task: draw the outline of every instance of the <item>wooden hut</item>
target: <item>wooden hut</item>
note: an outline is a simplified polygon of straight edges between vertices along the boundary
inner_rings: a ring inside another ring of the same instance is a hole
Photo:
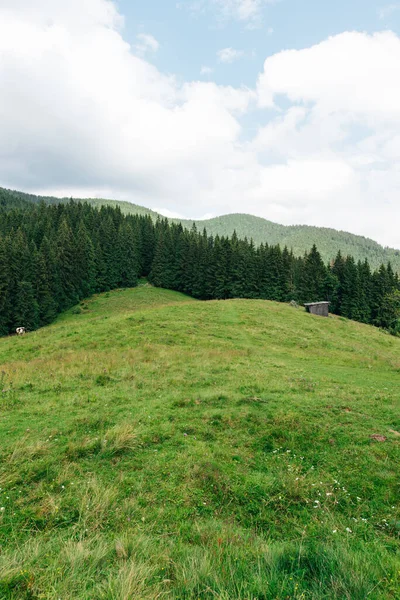
[[[307,303],[304,305],[309,313],[320,316],[327,317],[329,316],[329,304],[331,304],[327,301],[321,301],[323,302],[319,302]]]

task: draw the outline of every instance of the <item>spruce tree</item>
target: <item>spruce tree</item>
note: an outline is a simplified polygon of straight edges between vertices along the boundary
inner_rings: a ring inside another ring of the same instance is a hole
[[[9,286],[9,279],[7,259],[5,244],[5,240],[0,237],[0,335],[5,335],[10,332],[11,310],[11,300]]]
[[[129,222],[125,222],[120,225],[118,236],[119,252],[120,261],[119,268],[120,274],[119,285],[123,287],[134,287],[137,285],[140,268],[139,263],[139,252],[138,241],[135,235],[132,227]]]
[[[76,246],[72,230],[65,218],[63,218],[58,229],[56,241],[56,248],[58,272],[58,281],[59,285],[58,296],[58,303],[62,311],[75,304],[79,299],[79,291],[77,285],[77,268],[78,270],[77,259]]]
[[[310,252],[305,255],[303,267],[301,286],[301,296],[302,302],[314,302],[326,300],[325,290],[327,270],[317,249],[315,243]]]
[[[39,311],[38,304],[36,300],[32,283],[27,281],[20,281],[17,285],[17,293],[15,301],[13,328],[22,327],[26,328],[29,332],[35,330],[39,325]]]
[[[76,250],[75,250],[77,258],[77,277],[79,298],[86,298],[94,293],[96,285],[96,270],[94,248],[83,220],[81,220],[78,229],[76,237]]]
[[[344,263],[341,285],[341,292],[342,296],[341,305],[341,315],[350,319],[359,320],[360,316],[359,306],[360,284],[358,273],[353,257],[348,256]]]
[[[39,252],[38,263],[37,290],[36,295],[38,304],[39,316],[39,322],[41,326],[49,324],[54,320],[57,315],[57,302],[55,297],[52,292],[52,287],[51,283],[52,277],[49,266],[47,263],[45,255],[42,251]]]

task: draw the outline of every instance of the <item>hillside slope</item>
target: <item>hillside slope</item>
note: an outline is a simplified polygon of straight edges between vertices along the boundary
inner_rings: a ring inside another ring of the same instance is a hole
[[[239,238],[252,238],[256,244],[267,243],[271,245],[279,244],[284,247],[292,248],[295,254],[301,256],[312,247],[315,242],[325,262],[335,258],[339,249],[344,256],[351,255],[358,261],[367,258],[372,268],[377,268],[383,263],[391,262],[394,269],[400,273],[400,250],[385,248],[371,239],[345,232],[327,228],[303,225],[285,226],[249,214],[231,214],[207,220],[198,221],[169,219],[176,222],[181,222],[185,227],[190,228],[194,222],[199,230],[206,228],[209,234],[231,236],[235,230]],[[14,192],[0,188],[0,209],[2,200],[13,205],[28,202],[38,202],[42,200],[47,203],[68,202],[69,198],[40,197],[20,192]],[[130,214],[150,215],[154,219],[160,216],[156,212],[129,202],[101,199],[86,199],[82,200],[96,206],[108,205],[120,207],[123,213]]]
[[[373,328],[338,318],[322,319],[279,303],[244,300],[199,302],[173,292],[147,286],[99,295],[62,315],[55,324],[23,337],[0,338],[1,387],[0,404],[0,597],[9,599],[58,598],[65,600],[153,598],[244,600],[287,598],[374,600],[397,598],[400,584],[399,539],[400,518],[398,496],[400,340]]]

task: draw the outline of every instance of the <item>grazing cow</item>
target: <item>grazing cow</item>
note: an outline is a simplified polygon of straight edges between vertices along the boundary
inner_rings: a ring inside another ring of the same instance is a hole
[[[17,335],[24,335],[26,333],[26,329],[23,327],[18,327],[16,330]]]

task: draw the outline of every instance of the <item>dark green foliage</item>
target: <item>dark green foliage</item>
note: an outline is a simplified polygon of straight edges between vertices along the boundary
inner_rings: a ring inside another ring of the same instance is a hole
[[[315,243],[310,252],[311,253],[306,254],[303,263],[303,267],[301,275],[300,290],[300,298],[302,302],[322,301],[326,299],[326,289],[327,270],[317,249]]]
[[[37,301],[35,297],[34,290],[31,282],[27,281],[21,281],[17,283],[14,311],[14,321],[13,325],[16,327],[23,326],[29,331],[36,329],[39,324],[39,309]]]
[[[76,239],[77,272],[77,278],[79,295],[81,298],[90,296],[95,290],[95,278],[96,274],[95,265],[95,256],[93,244],[83,221],[80,221]]]
[[[6,247],[5,241],[0,238],[0,335],[5,335],[9,329],[9,322],[11,314],[11,300],[9,288],[9,280]]]
[[[329,300],[331,312],[366,323],[371,323],[397,333],[399,329],[398,304],[399,279],[389,264],[372,273],[367,261],[355,263],[353,257],[343,257],[340,252],[329,265],[325,265],[315,244],[302,258],[296,257],[290,249],[265,243],[256,248],[252,240],[240,239],[234,231],[233,236],[208,236],[206,231],[199,233],[195,225],[189,230],[166,219],[152,220],[149,216],[123,215],[119,207],[103,206],[99,211],[87,203],[74,202],[56,203],[31,202],[24,206],[17,194],[10,206],[0,212],[0,335],[14,332],[17,325],[31,330],[52,322],[58,314],[97,292],[103,292],[119,287],[134,287],[140,277],[147,277],[156,286],[179,291],[199,299],[258,298],[279,301],[295,300],[299,302]]]
[[[140,241],[134,231],[130,223],[124,223],[120,227],[118,238],[119,268],[119,285],[122,287],[135,287],[137,284],[138,278],[140,271],[139,252],[140,246]]]
[[[39,310],[40,324],[45,325],[51,323],[56,317],[58,308],[56,299],[57,295],[56,263],[55,258],[47,238],[44,238],[38,255],[37,276],[37,299]]]
[[[373,269],[379,268],[380,264],[390,261],[396,271],[400,272],[400,250],[384,247],[373,240],[346,232],[332,229],[304,225],[284,226],[253,215],[243,214],[233,214],[197,222],[197,227],[206,228],[209,235],[229,237],[236,231],[238,239],[252,239],[257,246],[266,241],[271,245],[286,246],[291,249],[296,257],[302,257],[307,250],[315,243],[324,261],[329,262],[335,258],[339,248],[344,256],[352,255],[356,262],[367,260]],[[96,198],[83,200],[88,204],[95,207],[117,207],[126,215],[136,215],[145,217],[148,222],[148,229],[143,240],[145,261],[142,266],[145,277],[150,273],[154,245],[152,224],[159,218],[158,214],[144,207],[128,202]],[[7,212],[15,208],[29,208],[30,205],[43,203],[52,205],[69,203],[69,198],[42,197],[0,188],[0,212]],[[169,219],[169,223],[180,222],[185,229],[190,230],[193,224],[190,220],[177,220]],[[145,251],[150,248],[150,252]]]
[[[396,334],[400,333],[400,290],[396,290],[384,296],[380,309],[379,313],[380,325],[383,327],[388,329],[391,333]]]

